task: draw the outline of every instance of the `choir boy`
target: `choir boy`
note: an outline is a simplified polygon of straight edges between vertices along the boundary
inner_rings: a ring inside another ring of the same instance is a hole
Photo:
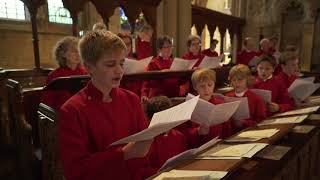
[[[217,57],[218,55],[218,53],[214,50],[216,49],[216,45],[217,45],[219,41],[216,39],[211,39],[210,44],[210,48],[203,50],[202,53],[204,56],[213,57]]]
[[[83,75],[87,74],[85,67],[81,63],[78,49],[77,48],[79,39],[71,36],[67,36],[57,42],[53,50],[54,59],[56,60],[59,65],[59,67],[53,71],[49,73],[46,82],[46,86],[52,81],[60,77],[65,77],[79,75]],[[66,100],[72,96],[69,92],[61,90],[56,90],[54,91],[44,91],[42,97],[41,102],[51,107],[56,110],[58,110]]]
[[[293,109],[294,105],[294,103],[293,99],[289,96],[288,91],[284,83],[276,79],[273,74],[274,71],[276,66],[276,61],[273,56],[269,56],[263,55],[265,56],[261,56],[257,66],[258,75],[253,86],[255,88],[269,90],[272,92],[272,102],[267,104],[267,111],[271,114],[278,112],[284,112]]]
[[[231,68],[229,72],[229,79],[234,89],[234,91],[227,93],[226,96],[233,97],[247,97],[248,101],[249,110],[250,116],[250,118],[241,120],[239,121],[234,121],[237,128],[247,127],[255,125],[266,118],[266,105],[263,99],[259,96],[252,92],[249,88],[252,84],[254,81],[254,79],[248,66],[241,64],[240,64]]]
[[[237,55],[237,64],[240,64],[249,65],[249,62],[256,56],[258,56],[258,54],[254,49],[254,42],[252,38],[250,37],[246,37],[244,41],[244,47]]]
[[[120,139],[141,131],[147,127],[147,121],[141,106],[139,98],[132,92],[119,88],[120,82],[124,72],[122,67],[126,56],[126,46],[122,40],[116,35],[109,31],[102,30],[89,32],[80,40],[79,47],[81,58],[85,65],[91,77],[91,81],[85,87],[72,97],[61,107],[59,115],[58,129],[59,143],[62,163],[65,177],[69,180],[116,179],[142,179],[145,160],[143,157],[147,154],[152,141],[134,142],[123,145],[110,146],[110,144]]]

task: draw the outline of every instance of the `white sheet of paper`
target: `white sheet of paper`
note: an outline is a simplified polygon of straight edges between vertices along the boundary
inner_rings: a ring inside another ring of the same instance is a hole
[[[192,68],[196,63],[198,60],[199,59],[191,60],[187,60],[179,58],[174,58],[174,59],[170,68],[170,70],[175,71],[188,70],[192,69]]]
[[[130,74],[144,72],[146,67],[147,67],[150,62],[151,61],[153,57],[152,56],[144,59],[139,60],[135,60],[127,58],[125,58],[124,65],[123,64],[124,73],[126,74]]]
[[[320,105],[320,96],[311,96],[309,97],[305,100],[306,102],[296,104],[300,107],[307,107]]]
[[[237,135],[238,137],[251,138],[269,138],[276,134],[278,131],[279,133],[279,129],[266,129],[262,130],[253,130],[241,132],[241,133]]]
[[[209,151],[208,151],[201,155],[201,156],[222,157],[246,157],[251,158],[255,154],[268,145],[269,144],[263,143],[248,143],[246,144],[228,145],[221,145],[221,147],[218,146],[216,149],[214,146],[214,148]]]
[[[297,79],[295,80],[288,89],[288,91],[291,97],[292,97],[295,99],[296,103],[298,103],[304,100],[310,96],[320,87],[320,83],[313,83],[314,77],[309,77],[311,78]]]
[[[256,89],[250,89],[251,91],[261,97],[265,102],[270,103],[271,103],[272,99],[272,92],[270,90]]]
[[[199,95],[187,101],[171,108],[154,114],[148,128],[143,130],[142,131],[127,137],[121,139],[111,144],[112,145],[122,144],[130,142],[135,142],[147,140],[151,139],[160,134],[166,132],[175,127],[191,119],[192,112],[193,112],[196,106],[199,99]]]
[[[169,167],[173,167],[183,161],[189,159],[193,158],[200,152],[204,151],[204,150],[209,148],[213,146],[219,142],[221,140],[217,137],[197,148],[191,149],[183,152],[167,160],[159,170],[160,171],[168,168]]]
[[[191,170],[172,170],[168,172],[165,172],[153,179],[156,180],[175,180],[179,179],[188,180],[209,180],[207,179],[213,180],[217,180],[221,179],[226,176],[228,172],[224,171],[209,171]]]
[[[200,68],[215,68],[220,66],[220,62],[221,63],[224,56],[223,54],[217,57],[211,57],[205,56],[199,65]]]
[[[290,147],[284,146],[280,146],[270,145],[268,146],[257,154],[257,157],[264,158],[264,159],[279,160],[292,148]]]
[[[303,122],[308,116],[309,115],[300,115],[298,116],[284,117],[280,117],[272,119],[265,120],[262,122],[258,124],[258,126],[274,124],[295,124]]]
[[[239,107],[241,101],[237,101],[226,103],[215,105],[211,103],[201,99],[199,99],[198,103],[192,115],[192,116],[191,120],[205,126],[210,127],[210,126],[220,124],[229,120]],[[189,93],[186,99],[189,99],[195,97]]]
[[[238,108],[234,114],[232,116],[233,119],[236,120],[241,120],[250,118],[250,113],[249,108],[248,101],[247,97],[231,97],[225,96],[221,94],[216,93],[213,95],[219,98],[221,98],[226,102],[231,102],[240,101],[240,104]]]
[[[314,112],[318,110],[320,106],[311,106],[313,107],[309,107],[293,110],[282,113],[278,113],[272,116],[271,118],[275,117],[279,117],[284,116],[294,115],[309,114]]]

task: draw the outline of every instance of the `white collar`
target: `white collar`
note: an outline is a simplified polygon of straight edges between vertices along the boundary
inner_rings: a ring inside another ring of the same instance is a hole
[[[273,77],[272,73],[267,79],[261,81],[265,82]]]
[[[246,93],[248,89],[246,89],[246,90],[240,93],[235,92],[236,97],[243,97],[245,93]]]

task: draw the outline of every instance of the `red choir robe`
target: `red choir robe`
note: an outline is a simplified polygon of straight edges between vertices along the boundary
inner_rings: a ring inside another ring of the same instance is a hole
[[[202,61],[204,57],[204,55],[200,52],[199,51],[198,55],[194,55],[193,53],[189,52],[188,52],[182,56],[182,59],[191,60],[198,59],[198,60],[194,66],[194,67],[198,67],[199,65]]]
[[[59,90],[51,90],[47,91],[44,91],[41,98],[41,102],[51,107],[56,110],[60,110],[59,109],[63,104],[65,102],[73,95],[68,92],[69,91]],[[79,75],[85,75],[88,73],[87,72],[83,65],[79,65],[75,70],[73,70],[67,67],[60,67],[53,71],[49,73],[46,81],[46,85],[47,85],[52,81],[60,77],[65,77]]]
[[[241,51],[237,53],[237,64],[243,64],[248,66],[250,61],[256,56],[258,56],[258,53],[255,51],[249,51],[244,49],[242,50]]]
[[[215,51],[211,51],[209,47],[208,49],[203,50],[202,53],[204,56],[213,57],[217,57],[218,55],[219,54]]]
[[[219,136],[219,138],[224,139],[232,135],[233,134],[233,130],[232,125],[230,120],[220,124],[211,126],[208,134],[206,135],[199,135],[198,130],[199,132],[200,125],[191,121],[188,121],[176,127],[176,129],[183,133],[187,138],[188,145],[188,149],[198,147],[216,137]],[[215,105],[224,103],[224,100],[220,99],[221,98],[212,97],[209,101],[210,103],[215,104]]]
[[[265,119],[266,119],[267,115],[266,105],[263,99],[262,98],[251,91],[249,90],[248,90],[244,93],[243,97],[247,97],[248,101],[249,110],[250,116],[251,117],[247,119],[241,120],[241,125],[244,127],[249,127],[255,125]],[[233,97],[237,97],[234,91],[227,93],[226,96]]]
[[[143,84],[141,92],[141,96],[145,96],[150,98],[155,96],[164,95],[170,97],[178,97],[180,92],[180,83],[178,78],[166,78],[168,79],[158,80],[152,80],[144,81]],[[173,59],[171,58],[167,59],[169,60],[164,60],[162,57],[158,56],[154,58],[153,58],[149,64],[147,68],[147,71],[159,71],[165,69],[170,69],[171,63],[172,65]]]
[[[163,134],[158,136],[154,138],[153,144],[152,144],[149,157],[150,157],[150,161],[151,167],[156,168],[157,170],[162,167],[163,164],[170,158],[183,152],[187,150],[187,141],[184,135],[180,132],[174,129],[171,129],[167,134]]]
[[[65,176],[69,180],[95,180],[118,179],[124,180],[135,179],[142,179],[143,169],[147,158],[137,158],[129,160],[124,160],[124,154],[122,150],[124,145],[110,146],[110,144],[120,139],[141,131],[147,127],[147,121],[141,106],[139,98],[131,92],[120,88],[113,88],[110,94],[112,99],[111,102],[102,102],[103,94],[90,81],[87,86],[79,92],[73,96],[61,107],[59,117],[58,130],[61,158]]]
[[[139,36],[136,41],[137,41],[136,44],[136,49],[137,59],[142,59],[152,56],[152,46],[151,42],[144,41],[143,42]]]
[[[284,84],[280,81],[273,77],[270,79],[268,79],[265,81],[258,77],[256,77],[255,84],[254,82],[253,88],[269,90],[272,92],[272,102],[274,102],[278,104],[280,109],[279,108],[279,112],[284,112],[290,110],[292,110],[294,106],[294,100],[289,96],[288,91]]]
[[[289,76],[285,73],[284,72],[280,72],[275,78],[279,81],[283,83],[287,89],[288,88],[289,88],[294,81],[299,77],[295,75]]]

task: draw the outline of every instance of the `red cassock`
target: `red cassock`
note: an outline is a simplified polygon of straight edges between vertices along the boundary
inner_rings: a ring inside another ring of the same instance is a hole
[[[203,50],[202,53],[204,56],[213,57],[217,57],[218,55],[219,54],[215,51],[211,51],[209,47],[208,49]]]
[[[164,95],[170,97],[177,97],[179,96],[180,88],[180,82],[179,78],[166,78],[168,79],[158,80],[152,80],[146,81],[144,82],[142,87],[141,96],[145,96],[150,98],[155,96]],[[164,60],[162,57],[158,56],[154,58],[153,58],[149,64],[147,68],[147,71],[159,71],[165,69],[170,69],[171,63],[172,65],[173,59],[171,58]]]
[[[59,90],[47,90],[49,91],[44,91],[41,98],[41,102],[51,107],[56,110],[60,110],[59,109],[63,104],[65,102],[73,95],[68,92],[69,91]],[[58,68],[50,73],[49,73],[46,81],[46,85],[47,85],[52,81],[60,77],[65,77],[79,75],[85,75],[88,73],[87,72],[83,65],[79,65],[75,70],[73,70],[67,67],[62,67]]]
[[[283,83],[287,89],[288,88],[291,86],[291,85],[298,77],[294,75],[290,76],[289,76],[285,73],[284,72],[280,72],[275,78],[279,81]]]
[[[262,98],[251,91],[249,90],[248,90],[244,93],[243,97],[247,97],[248,101],[249,108],[250,118],[241,120],[241,123],[243,127],[249,127],[255,125],[263,120],[267,117],[266,106],[264,101]],[[237,97],[234,91],[227,93],[226,96],[233,97]]]
[[[194,67],[198,67],[199,65],[202,61],[204,57],[205,56],[201,53],[197,53],[199,54],[197,55],[192,54],[194,53],[188,52],[182,56],[183,59],[190,60],[198,59],[198,60],[194,66]]]
[[[272,102],[279,104],[280,110],[279,108],[279,112],[284,112],[290,110],[292,110],[294,106],[294,100],[289,96],[288,91],[284,84],[280,81],[273,77],[272,78],[265,81],[258,77],[257,76],[254,84],[253,87],[258,89],[262,89],[269,90],[272,92]]]
[[[250,61],[256,56],[258,56],[258,53],[255,51],[240,50],[242,51],[238,52],[237,57],[237,64],[243,64],[248,66]]]
[[[187,141],[184,135],[180,132],[174,129],[171,129],[167,134],[163,134],[156,137],[153,142],[150,152],[150,161],[151,167],[158,169],[161,168],[164,163],[170,158],[183,152],[187,150]]]
[[[142,41],[140,37],[137,38],[136,49],[137,57],[139,60],[142,59],[152,56],[152,47],[151,42],[143,41]]]
[[[143,170],[147,161],[146,158],[137,158],[129,160],[124,160],[124,155],[122,149],[122,145],[114,146],[110,146],[110,144],[120,139],[141,131],[147,127],[147,122],[138,97],[131,92],[120,88],[113,88],[110,94],[112,99],[112,102],[102,102],[103,93],[89,82],[87,86],[75,95],[70,98],[60,109],[58,128],[61,158],[65,176],[68,180],[95,180],[118,179],[124,180],[131,179],[142,179]]]
[[[183,133],[187,138],[188,145],[188,149],[198,147],[212,139],[218,136],[223,139],[227,138],[233,134],[233,130],[231,121],[229,120],[225,122],[217,125],[211,126],[210,129],[209,133],[206,135],[199,135],[198,132],[200,125],[191,121],[186,122],[176,127],[176,129]],[[215,104],[220,104],[224,103],[224,100],[220,99],[221,98],[212,97],[209,101],[210,103]]]

